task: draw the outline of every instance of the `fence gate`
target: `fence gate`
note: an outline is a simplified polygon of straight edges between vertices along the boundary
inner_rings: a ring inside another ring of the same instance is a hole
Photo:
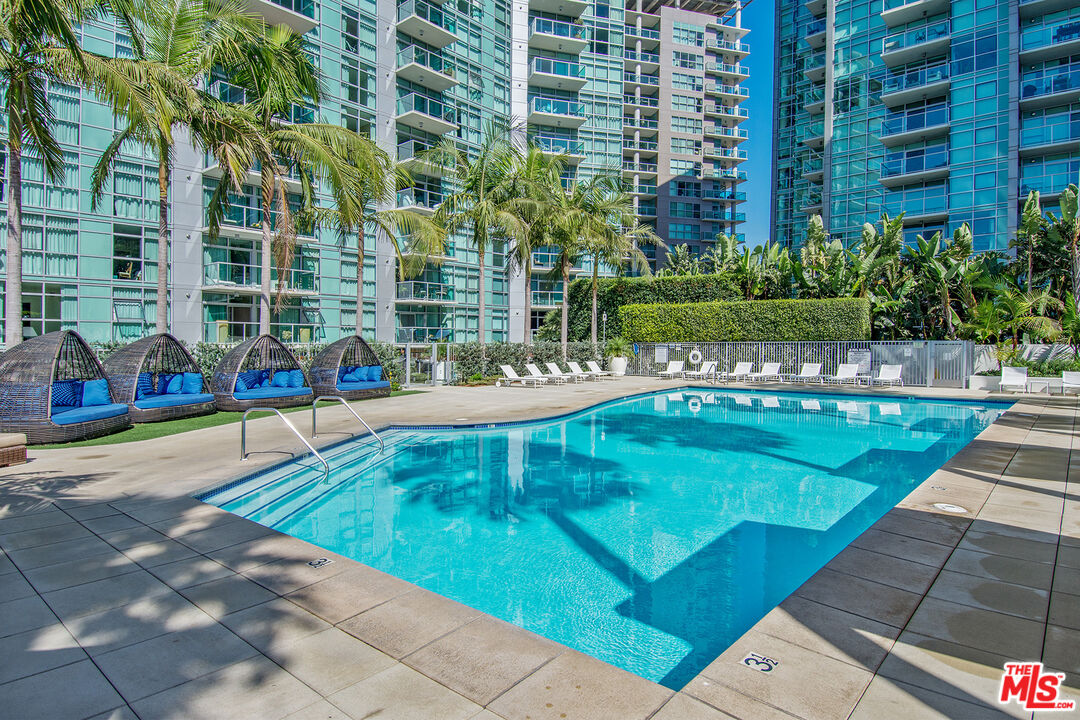
[[[929,341],[928,376],[927,385],[933,387],[950,387],[961,388],[966,386],[968,377],[972,372],[974,348],[973,343],[965,341]]]

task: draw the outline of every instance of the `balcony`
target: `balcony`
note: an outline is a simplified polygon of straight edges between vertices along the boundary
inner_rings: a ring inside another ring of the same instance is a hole
[[[746,192],[738,192],[731,190],[714,188],[705,190],[701,193],[704,200],[729,202],[738,203],[746,200]]]
[[[724,83],[706,83],[704,90],[706,94],[717,95],[727,98],[745,98],[749,96],[749,89],[735,85]]]
[[[714,147],[710,148],[706,148],[704,152],[704,157],[708,159],[718,160],[723,162],[738,163],[746,160],[748,156],[746,151],[742,151],[738,150],[720,147]]]
[[[824,111],[825,93],[823,88],[815,87],[803,93],[803,106],[806,111],[811,114],[817,114]]]
[[[949,176],[948,153],[947,149],[943,144],[935,147],[928,148],[922,153],[915,155],[909,155],[894,157],[887,156],[882,162],[879,181],[884,187],[896,187],[907,184],[921,183],[926,181],[943,179]]]
[[[950,6],[950,0],[885,0],[884,8],[881,14],[881,18],[888,27],[895,27],[925,18],[940,14],[948,11]]]
[[[707,135],[710,137],[732,142],[738,144],[748,139],[748,131],[736,128],[731,128],[717,125],[713,125]]]
[[[262,219],[263,215],[261,209],[256,207],[234,205],[224,212],[220,225],[219,237],[240,239],[258,242],[262,240]],[[273,234],[280,228],[280,212],[274,209],[270,214],[270,229]],[[314,235],[298,232],[296,239],[297,243],[306,243],[315,241]],[[205,225],[201,232],[207,237],[210,229]]]
[[[1027,128],[1021,127],[1019,155],[1026,156],[1050,154],[1069,153],[1080,149],[1080,123],[1074,122],[1070,120],[1071,113],[1064,112],[1059,116],[1065,121],[1053,124]]]
[[[715,75],[737,83],[749,77],[749,69],[739,64],[720,63],[712,62],[705,62],[705,73]]]
[[[706,49],[711,52],[716,53],[732,54],[737,56],[741,59],[749,55],[750,51],[750,45],[746,43],[723,40],[713,40],[711,39],[706,41]]]
[[[658,97],[642,96],[638,96],[631,94],[625,94],[623,102],[624,105],[629,105],[656,109],[659,105],[659,101]]]
[[[624,28],[624,37],[627,39],[639,39],[658,43],[660,39],[660,35],[659,30],[647,28],[638,28],[627,24]]]
[[[657,187],[655,183],[643,183],[639,182],[636,186],[630,183],[624,183],[624,191],[634,195],[638,195],[655,196],[657,193]]]
[[[925,67],[899,74],[890,74],[884,78],[881,93],[882,102],[889,107],[901,107],[907,104],[936,97],[944,96],[950,90],[949,66],[947,62],[929,67]]]
[[[210,152],[204,152],[204,162],[202,175],[209,178],[220,179],[222,175],[222,170],[216,158]],[[278,180],[282,183],[289,192],[298,193],[302,191],[302,184],[298,174],[295,169],[286,169],[284,176],[279,176]],[[247,170],[241,182],[258,187],[261,183],[261,162],[255,161],[251,168]]]
[[[744,222],[747,214],[739,212],[733,212],[725,210],[706,210],[701,213],[701,219],[709,221],[718,222],[733,223]]]
[[[535,309],[553,309],[561,307],[562,299],[562,291],[548,290],[545,291],[531,290],[531,306]]]
[[[630,69],[637,67],[641,70],[651,72],[656,72],[659,68],[660,58],[657,53],[647,52],[637,52],[633,50],[627,49],[624,52],[624,66]]]
[[[804,4],[809,12],[816,17],[824,16],[826,13],[826,0],[805,0]]]
[[[315,28],[318,24],[315,19],[315,8],[313,0],[280,1],[270,0],[244,0],[244,4],[251,13],[261,16],[268,25],[285,25],[301,35]]]
[[[397,155],[398,161],[411,175],[424,175],[438,178],[443,176],[446,172],[444,168],[421,159],[420,154],[431,147],[419,140],[412,139],[397,144]]]
[[[658,167],[657,163],[643,162],[623,161],[622,170],[626,173],[642,175],[656,175],[658,171]]]
[[[206,264],[203,269],[202,291],[209,292],[252,296],[261,294],[261,268],[256,265],[220,261]],[[286,271],[286,281],[283,292],[289,296],[300,297],[316,295],[318,291],[316,270],[293,268]],[[277,268],[271,268],[271,286],[276,292],[280,275]]]
[[[458,84],[455,71],[455,66],[438,54],[430,52],[418,46],[408,46],[398,52],[397,61],[397,77],[423,86],[438,92],[444,91]]]
[[[812,182],[818,182],[822,180],[823,176],[824,163],[822,157],[813,157],[803,161],[801,167],[801,177]]]
[[[397,207],[415,212],[422,215],[431,216],[444,199],[441,192],[434,191],[421,188],[409,188],[397,192]]]
[[[578,18],[587,9],[588,3],[584,0],[529,0],[528,6],[530,10],[549,13]]]
[[[808,24],[806,31],[805,40],[808,46],[814,49],[820,49],[824,47],[826,40],[827,32],[827,23],[826,19],[820,19]]]
[[[531,138],[534,143],[542,152],[552,155],[562,155],[566,157],[568,164],[575,165],[585,158],[585,146],[583,141],[566,138],[543,136],[535,136]]]
[[[934,23],[887,35],[883,40],[881,57],[886,66],[895,67],[943,54],[950,44],[950,25],[948,20],[943,20]]]
[[[799,142],[815,150],[820,150],[824,144],[824,121],[818,121],[807,125],[805,129],[799,136]]]
[[[1022,20],[1032,17],[1045,15],[1054,12],[1072,7],[1076,0],[1020,0],[1019,5],[1019,15]]]
[[[657,87],[659,86],[659,79],[658,75],[640,74],[632,72],[624,72],[623,77],[624,87],[627,86]]]
[[[635,141],[631,139],[624,138],[623,143],[623,147],[624,153],[629,152],[636,152],[643,155],[653,156],[658,152],[658,142],[653,140],[641,140]]]
[[[395,120],[399,123],[437,135],[442,135],[457,129],[456,114],[452,108],[443,102],[415,93],[411,93],[397,100],[397,113]]]
[[[647,203],[641,203],[636,207],[636,212],[639,217],[653,218],[657,216],[657,207],[655,204]]]
[[[404,0],[397,7],[397,30],[436,48],[441,49],[456,41],[456,22],[440,9],[423,0]]]
[[[1022,63],[1030,63],[1053,58],[1069,56],[1080,51],[1080,19],[1075,17],[1051,24],[1036,24],[1021,28],[1020,57]]]
[[[561,52],[575,55],[579,54],[588,47],[588,37],[586,28],[582,25],[577,23],[570,23],[538,17],[534,17],[529,19],[529,47],[555,52]]]
[[[529,64],[528,85],[538,87],[575,92],[584,87],[587,82],[585,66],[575,62],[563,61],[540,57],[534,57]]]
[[[529,104],[529,114],[527,120],[529,124],[569,128],[577,128],[585,123],[585,107],[583,102],[541,97],[533,97]]]
[[[396,283],[396,302],[404,304],[435,305],[451,304],[455,302],[455,290],[453,285],[443,283],[424,281],[405,281]]]
[[[1025,109],[1031,109],[1071,103],[1080,99],[1080,63],[1074,63],[1068,66],[1054,68],[1054,74],[1032,79],[1021,78],[1020,85],[1020,106]]]
[[[740,182],[746,180],[747,176],[745,171],[740,171],[733,168],[709,168],[704,171],[702,177],[705,179]]]
[[[879,139],[885,146],[894,146],[927,140],[947,135],[949,131],[949,115],[947,103],[939,103],[920,110],[899,114],[890,114],[883,119]]]
[[[655,131],[658,130],[658,122],[656,119],[642,118],[638,118],[631,116],[624,116],[623,121],[624,129],[630,128],[637,129],[642,129]]]
[[[816,83],[824,81],[826,69],[826,62],[825,53],[822,52],[810,57],[807,61],[807,63],[803,70],[803,75],[809,80]]]

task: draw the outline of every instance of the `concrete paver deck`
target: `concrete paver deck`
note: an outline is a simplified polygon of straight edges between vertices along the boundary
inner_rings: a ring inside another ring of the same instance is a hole
[[[1027,717],[1016,704],[1000,707],[994,699],[1005,660],[1041,660],[1067,675],[1067,696],[1080,699],[1080,458],[1076,400],[1027,396],[748,632],[678,693],[363,565],[194,500],[189,495],[290,456],[299,444],[273,417],[253,421],[248,448],[261,451],[242,463],[238,456],[239,426],[225,426],[147,442],[32,452],[31,464],[0,470],[0,708],[17,718],[467,718],[588,718],[686,720],[727,718]],[[439,388],[427,394],[367,401],[356,406],[372,425],[488,422],[551,416],[629,394],[665,387],[653,378],[625,378],[560,388]],[[320,409],[321,444],[345,438],[357,424],[343,408]],[[776,672],[762,674],[739,662],[750,651],[779,659]],[[883,391],[901,395],[986,397],[984,393],[909,389]],[[949,515],[933,507],[944,501],[967,511]],[[319,556],[336,561],[317,569],[306,564]]]

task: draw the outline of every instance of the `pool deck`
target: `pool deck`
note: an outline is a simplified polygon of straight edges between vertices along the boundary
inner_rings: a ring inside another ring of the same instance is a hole
[[[678,693],[405,582],[190,498],[199,491],[290,456],[300,445],[273,417],[250,422],[248,449],[262,451],[241,463],[238,424],[136,443],[31,452],[31,463],[0,471],[0,713],[13,718],[378,718],[384,720],[601,719],[710,720],[724,718],[949,718],[1031,717],[1033,713],[995,703],[1003,664],[1008,660],[1042,660],[1048,669],[1067,673],[1064,697],[1080,700],[1080,432],[1078,399],[1027,395],[769,614]],[[552,416],[621,396],[684,384],[636,377],[559,388],[436,388],[430,392],[354,404],[371,425],[493,422]],[[344,407],[320,410],[321,444],[338,441],[357,429]],[[997,398],[981,392],[908,388],[880,393],[931,397]],[[740,662],[750,652],[778,660],[774,671],[762,673]],[[946,515],[934,503],[959,504],[966,512]],[[289,416],[307,436],[310,415]],[[791,386],[757,385],[758,390],[791,390]]]

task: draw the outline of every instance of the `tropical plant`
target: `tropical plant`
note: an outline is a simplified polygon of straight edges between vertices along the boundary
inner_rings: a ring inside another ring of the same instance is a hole
[[[1080,314],[1077,310],[1076,298],[1070,293],[1066,293],[1060,325],[1061,331],[1059,337],[1071,346],[1077,359],[1080,359]]]
[[[608,357],[628,357],[633,351],[633,344],[629,341],[621,337],[613,337],[607,341],[605,348],[605,355]]]
[[[647,258],[640,249],[641,244],[664,246],[652,226],[639,223],[633,215],[633,200],[624,193],[619,193],[612,199],[606,231],[592,236],[586,240],[586,253],[591,259],[591,342],[597,343],[598,317],[598,273],[601,264],[621,271],[627,262],[643,276],[651,275]],[[626,227],[622,222],[630,222]],[[563,295],[568,295],[568,287]]]
[[[1049,226],[1047,232],[1048,237],[1054,242],[1058,243],[1067,250],[1071,263],[1071,293],[1075,303],[1080,303],[1080,208],[1078,208],[1078,187],[1071,183],[1062,193],[1059,199],[1060,217],[1056,217],[1052,213],[1048,213]],[[1080,305],[1074,304],[1075,309],[1080,313]]]
[[[687,244],[679,244],[669,248],[664,261],[664,266],[657,274],[661,276],[684,276],[702,274],[701,262],[691,251]]]
[[[1047,223],[1043,216],[1040,204],[1038,191],[1030,190],[1022,211],[1016,238],[1010,245],[1016,252],[1018,261],[1023,256],[1026,260],[1026,279],[1025,288],[1030,291],[1034,286],[1034,263],[1036,248],[1039,242],[1046,234]]]

